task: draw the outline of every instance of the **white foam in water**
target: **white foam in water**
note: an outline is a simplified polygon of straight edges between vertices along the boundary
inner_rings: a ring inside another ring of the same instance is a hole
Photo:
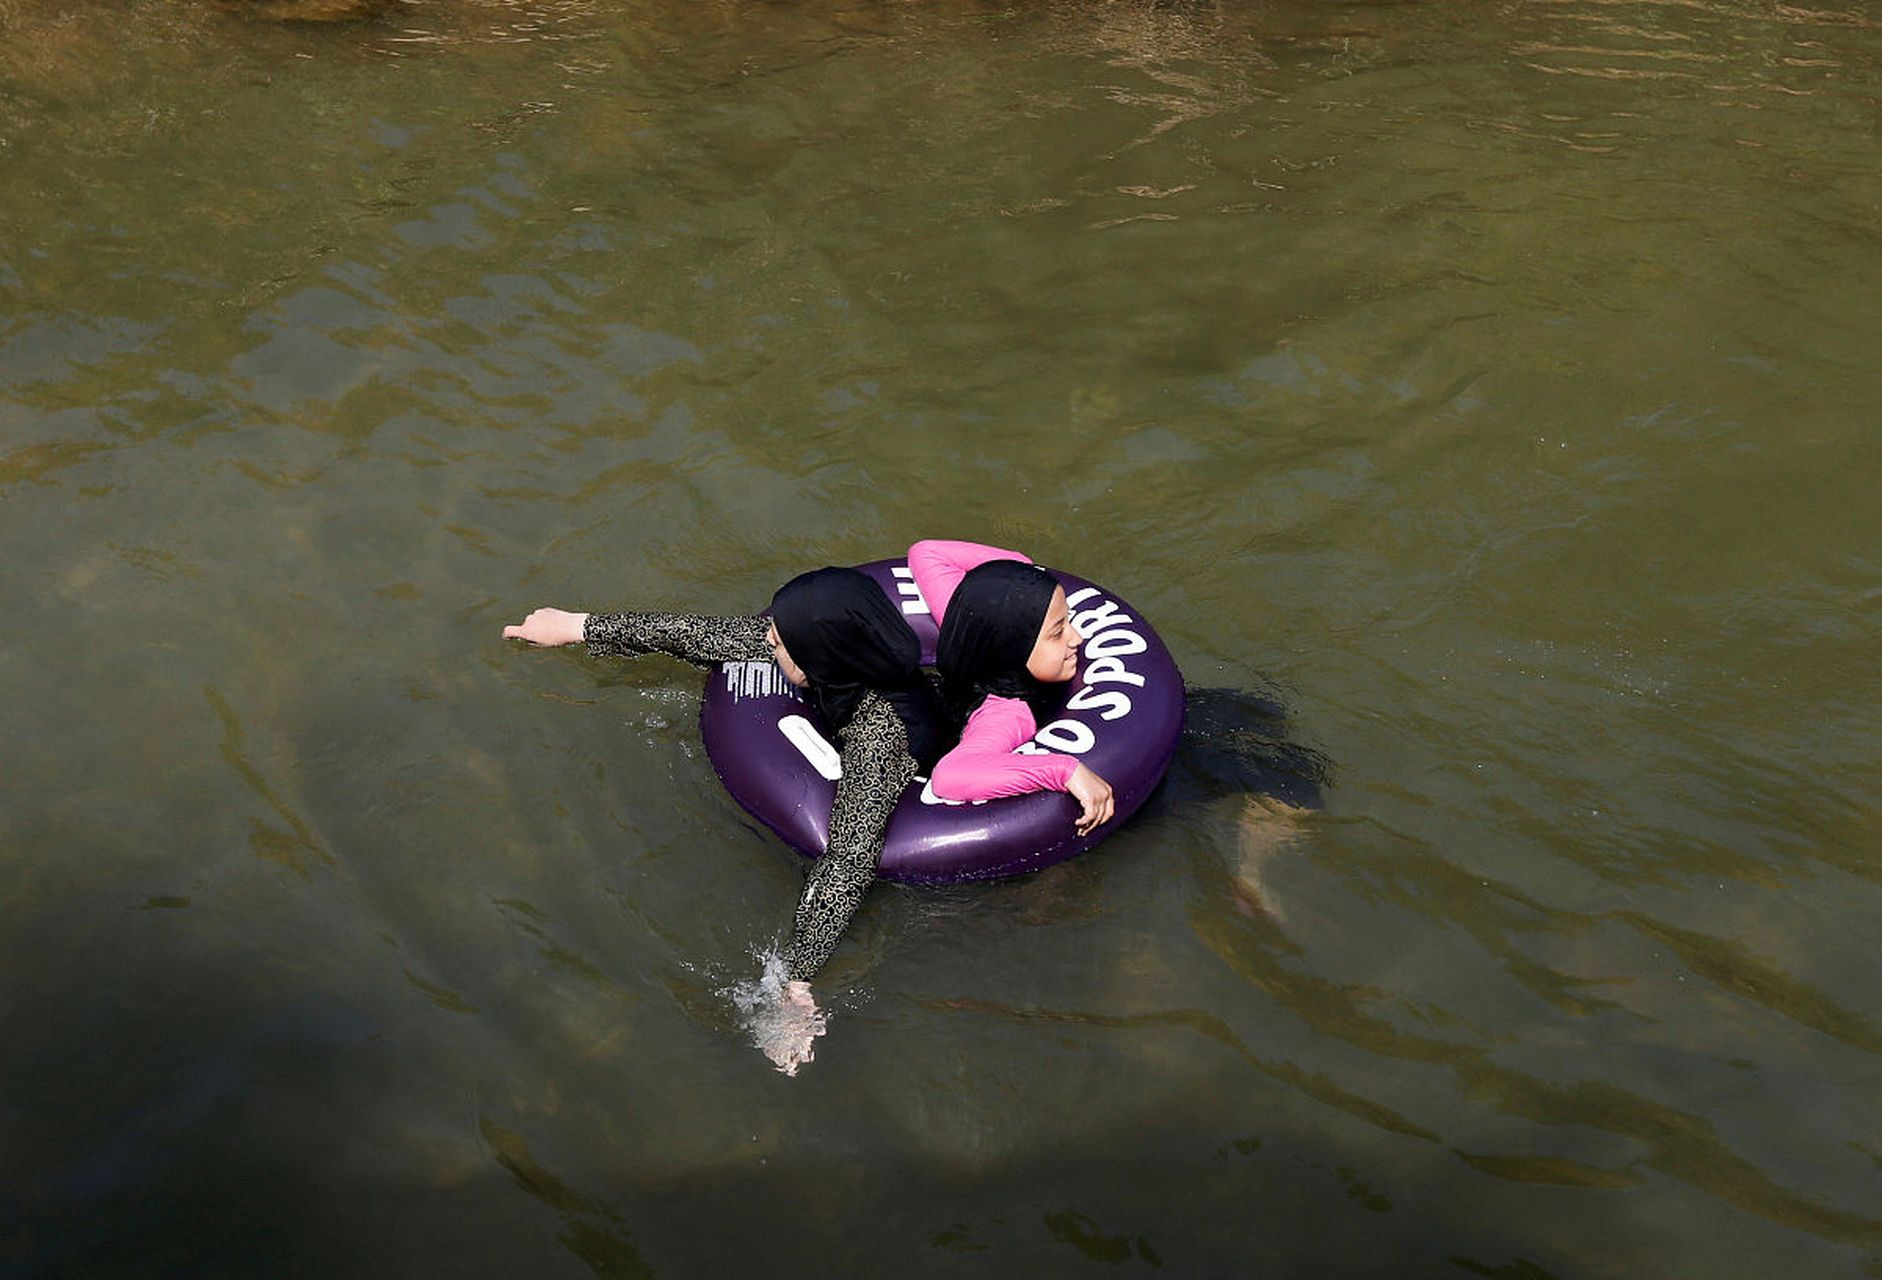
[[[807,1000],[791,995],[783,959],[774,949],[756,957],[762,963],[759,977],[738,982],[724,992],[736,1008],[741,1026],[750,1034],[756,1047],[784,1074],[792,1076],[814,1057],[813,1040],[826,1032],[829,1015]]]

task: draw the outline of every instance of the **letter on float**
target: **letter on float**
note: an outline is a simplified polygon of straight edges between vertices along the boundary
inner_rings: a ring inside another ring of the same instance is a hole
[[[1100,691],[1087,687],[1080,690],[1069,699],[1066,705],[1069,709],[1080,711],[1099,710],[1101,718],[1108,722],[1129,714],[1132,708],[1132,702],[1128,695],[1118,690]]]
[[[902,599],[900,605],[903,613],[908,616],[927,615],[931,613],[930,607],[913,578],[913,571],[905,565],[891,567],[891,574],[896,580],[895,584]]]
[[[1084,587],[1070,594],[1067,598],[1068,607],[1075,608],[1084,601],[1100,593],[1096,587]]]
[[[1080,756],[1089,751],[1095,744],[1095,735],[1089,727],[1076,720],[1060,719],[1048,724],[1035,735],[1035,741],[1049,748]]]
[[[1088,686],[1109,682],[1127,683],[1141,688],[1145,686],[1145,677],[1127,670],[1120,659],[1115,657],[1103,657],[1084,665],[1080,673],[1084,682]]]
[[[1083,635],[1092,636],[1104,628],[1134,621],[1131,616],[1120,611],[1115,601],[1107,599],[1089,609],[1079,612],[1072,617],[1073,626]]]
[[[1105,658],[1141,653],[1148,649],[1147,641],[1136,632],[1125,630],[1106,631],[1094,637],[1084,646],[1085,654],[1092,657]]]

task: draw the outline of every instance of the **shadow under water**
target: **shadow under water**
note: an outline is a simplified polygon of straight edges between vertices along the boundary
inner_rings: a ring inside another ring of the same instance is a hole
[[[1189,687],[1186,692],[1186,722],[1164,784],[1155,803],[1182,808],[1233,794],[1264,798],[1297,809],[1320,809],[1324,803],[1324,789],[1331,785],[1332,763],[1324,753],[1293,738],[1288,710],[1276,695],[1222,687]]]

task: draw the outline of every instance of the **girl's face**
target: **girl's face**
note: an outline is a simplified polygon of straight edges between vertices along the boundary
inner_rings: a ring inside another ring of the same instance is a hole
[[[1047,610],[1037,639],[1026,665],[1027,670],[1035,679],[1049,683],[1060,683],[1072,680],[1076,674],[1078,650],[1083,638],[1072,624],[1064,590],[1060,588],[1055,591]]]
[[[780,638],[775,623],[768,627],[766,635],[766,643],[771,645],[774,659],[790,683],[800,688],[807,687],[809,683],[808,676],[792,659]]]

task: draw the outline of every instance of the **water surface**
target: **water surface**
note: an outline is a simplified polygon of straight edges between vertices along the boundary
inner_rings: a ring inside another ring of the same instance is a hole
[[[1573,0],[1542,4],[406,3],[363,23],[287,23],[191,4],[63,5],[0,4],[0,557],[4,907],[4,1267],[26,1275],[706,1275],[759,1266],[785,1274],[1042,1274],[1860,1277],[1882,1271],[1882,871],[1878,871],[1882,380],[1882,31],[1864,6]],[[1287,738],[1335,762],[1323,809],[1296,820],[1228,787],[1192,749],[1157,802],[1095,854],[1028,879],[953,891],[879,890],[825,978],[832,1031],[796,1080],[766,1070],[724,994],[785,925],[802,869],[719,790],[696,740],[697,677],[683,666],[509,650],[496,633],[535,604],[751,610],[800,568],[878,558],[930,534],[999,541],[1112,585],[1148,611],[1192,681],[1283,703]]]

